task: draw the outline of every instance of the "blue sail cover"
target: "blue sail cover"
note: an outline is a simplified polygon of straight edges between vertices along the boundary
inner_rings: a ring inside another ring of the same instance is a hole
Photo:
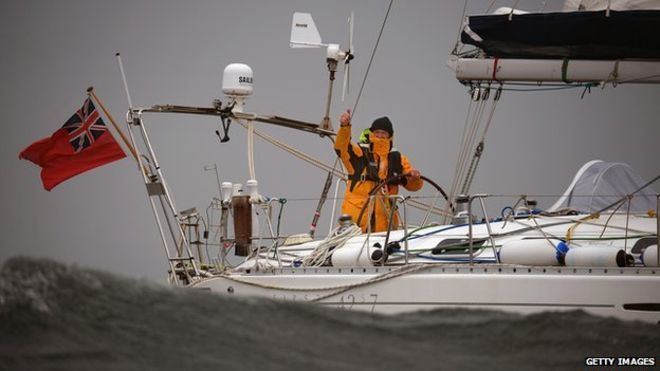
[[[561,59],[585,59],[612,60],[626,58],[649,59],[660,59],[660,10],[630,10],[628,11],[613,11],[607,16],[605,11],[585,11],[571,12],[514,14],[509,21],[509,14],[469,16],[460,38],[464,44],[474,45],[485,51],[488,56],[502,58]]]

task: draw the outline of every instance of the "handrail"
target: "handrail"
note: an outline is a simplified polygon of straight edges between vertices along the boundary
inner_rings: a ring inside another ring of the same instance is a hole
[[[397,201],[403,205],[403,221],[404,235],[408,235],[408,228],[406,206],[407,206],[406,202],[409,198],[407,195],[406,197],[399,195],[392,195],[388,198],[394,199],[394,203],[391,208],[390,215],[386,237],[383,248],[384,252],[383,264],[384,264],[387,256],[387,249],[389,242],[389,238],[391,230],[394,211],[397,209]],[[407,265],[408,263],[408,241],[406,238],[404,241],[404,264]]]
[[[491,245],[496,262],[500,264],[500,262],[490,224],[490,222],[486,213],[485,205],[483,199],[492,195],[486,194],[476,194],[469,197],[468,204],[468,223],[469,245],[469,264],[474,265],[473,237],[473,231],[472,208],[472,201],[475,199],[479,199],[482,210],[487,228],[489,237],[491,241]]]

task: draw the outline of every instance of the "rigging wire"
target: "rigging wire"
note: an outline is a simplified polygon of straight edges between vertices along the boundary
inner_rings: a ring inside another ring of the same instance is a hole
[[[455,192],[457,180],[459,175],[458,172],[460,168],[459,164],[460,164],[462,152],[459,151],[459,156],[457,157],[457,161],[455,166],[455,170],[453,175],[452,182],[450,190],[450,198],[453,198]],[[464,125],[462,136],[462,143],[460,148],[462,149],[465,144],[466,137],[468,129],[470,114],[472,111],[473,99],[470,100],[468,107],[468,113],[465,120]],[[447,210],[448,206],[444,209]]]
[[[464,175],[467,162],[468,154],[472,146],[482,112],[485,102],[482,98],[482,88],[478,85],[474,90],[470,101],[477,101],[476,109],[472,109],[472,105],[469,106],[467,118],[464,129],[462,143],[460,149],[454,178],[452,182],[452,187],[450,193],[450,199],[452,199],[456,196],[459,184]]]
[[[465,0],[464,2],[462,14],[459,25],[455,44],[453,49],[451,53],[449,54],[454,55],[456,55],[461,52],[459,52],[460,37],[462,33],[464,19],[466,14],[467,4],[468,0]]]
[[[489,5],[488,8],[487,7],[485,14],[490,13],[491,10],[496,1],[497,0],[492,0]]]
[[[356,100],[353,106],[351,115],[354,116],[357,107],[365,85],[367,78],[369,72],[377,49],[387,21],[391,8],[393,4],[393,0],[390,0],[385,17],[381,26],[380,31],[373,49],[370,58],[366,71],[362,81],[360,89],[356,98]]]
[[[332,173],[339,178],[345,181],[347,180],[345,169],[336,169],[309,155],[292,147],[254,128],[254,134],[281,149],[322,170]],[[413,200],[409,200],[408,204],[412,207],[425,210],[430,206],[420,201]],[[438,208],[432,208],[434,214],[439,215],[446,215],[447,212]],[[247,124],[238,121],[240,125],[247,129]],[[291,198],[288,200],[297,200]]]
[[[479,127],[480,127],[487,100],[489,93],[489,87],[485,90],[481,90],[481,95],[479,98],[481,99],[478,112],[470,134],[468,146],[465,148],[463,161],[464,161],[461,175],[461,179],[465,177],[465,172],[469,157],[469,153],[474,146],[474,144]],[[464,193],[467,193],[467,189],[461,191]]]
[[[629,79],[625,80],[620,80],[616,83],[620,84],[623,83],[634,82],[644,80],[646,79],[660,77],[660,74],[653,74],[651,75],[647,75]]]
[[[471,95],[463,131],[462,138],[451,187],[449,200],[453,200],[458,193],[463,194],[467,194],[483,151],[486,136],[493,118],[495,109],[501,95],[502,86],[499,87],[494,94],[490,109],[486,115],[484,111],[491,93],[491,85],[484,87],[480,85],[472,86]],[[477,135],[483,123],[484,127],[481,133],[479,144],[475,147]],[[446,223],[450,214],[446,214],[445,219]],[[472,160],[469,162],[471,152],[473,153]],[[443,211],[448,212],[447,207]]]
[[[479,143],[475,149],[473,156],[465,177],[462,193],[467,194],[472,182],[475,173],[483,152],[485,144],[485,139],[491,123],[494,113],[496,107],[498,102],[501,95],[501,86],[496,92],[492,102],[490,111],[483,130]]]

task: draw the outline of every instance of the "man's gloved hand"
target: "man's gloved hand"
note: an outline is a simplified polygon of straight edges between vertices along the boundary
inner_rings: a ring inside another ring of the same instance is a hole
[[[342,113],[339,120],[341,126],[346,126],[350,124],[351,120],[351,110],[347,108],[346,112]]]
[[[412,170],[405,174],[405,176],[411,180],[419,180],[421,176],[421,174],[418,170],[414,169],[412,169]]]

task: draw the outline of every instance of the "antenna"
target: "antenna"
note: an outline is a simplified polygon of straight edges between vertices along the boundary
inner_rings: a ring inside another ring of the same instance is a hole
[[[253,93],[253,71],[248,65],[241,63],[231,63],[224,68],[222,82],[222,92],[229,97],[231,101],[229,104],[232,105],[231,111],[236,112],[243,112],[243,108],[247,97]]]
[[[350,16],[348,19],[348,25],[349,29],[348,38],[348,47],[347,56],[344,61],[344,72],[341,102],[345,102],[345,97],[348,92],[350,88],[350,66],[349,62],[354,58],[354,54],[355,52],[353,42],[354,16],[354,13],[352,10]]]
[[[204,171],[214,171],[216,177],[219,194],[222,199],[222,188],[219,177],[218,168],[216,163],[211,164],[213,165],[204,165]]]
[[[328,130],[332,130],[329,115],[332,97],[333,84],[335,79],[335,74],[337,70],[337,65],[340,61],[344,63],[344,77],[342,93],[342,101],[344,101],[349,82],[349,62],[354,58],[353,43],[353,12],[348,20],[349,30],[349,50],[342,50],[339,44],[324,44],[313,20],[311,14],[307,13],[295,12],[293,16],[290,43],[290,47],[295,48],[311,48],[326,47],[326,61],[329,72],[329,81],[328,92],[326,100],[326,106],[325,115],[321,123],[321,128]]]
[[[129,110],[131,110],[132,112],[133,107],[132,102],[127,83],[126,75],[125,74],[122,61],[121,56],[119,52],[115,53],[117,59],[120,71],[122,76],[124,88],[126,93],[129,106]]]

